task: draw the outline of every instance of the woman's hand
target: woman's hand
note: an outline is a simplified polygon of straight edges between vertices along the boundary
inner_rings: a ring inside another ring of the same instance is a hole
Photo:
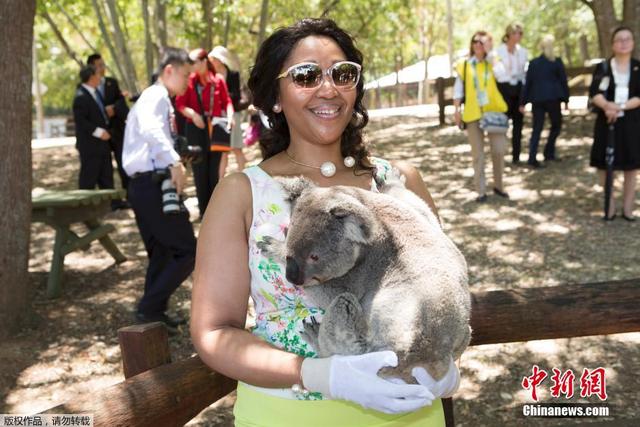
[[[460,110],[456,110],[454,113],[454,121],[457,127],[458,125],[459,129],[461,125],[461,115]]]
[[[617,119],[618,115],[621,110],[621,108],[616,104],[612,102],[607,102],[605,105],[604,112],[608,123],[614,123]]]
[[[201,115],[196,112],[194,112],[191,117],[191,118],[193,122],[198,128],[203,129],[205,128],[205,124],[202,115]]]
[[[359,404],[364,407],[391,414],[398,413],[411,412],[432,404],[435,397],[426,387],[418,384],[399,384],[378,377],[377,372],[384,367],[395,367],[398,363],[397,355],[391,351],[382,351],[353,356],[342,356],[338,355],[319,359],[308,358],[303,361],[301,371],[302,382],[308,390],[319,392],[328,397],[351,401]]]

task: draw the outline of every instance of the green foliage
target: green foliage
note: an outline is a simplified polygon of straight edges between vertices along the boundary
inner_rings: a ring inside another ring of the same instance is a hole
[[[447,53],[446,1],[440,0],[270,0],[267,35],[279,27],[288,25],[303,17],[318,17],[325,13],[354,36],[365,57],[365,79],[377,78],[431,55]],[[590,45],[590,53],[595,56],[597,40],[592,12],[579,0],[521,0],[517,2],[505,0],[452,0],[454,21],[454,49],[465,51],[474,29],[485,29],[491,32],[497,46],[507,24],[514,21],[523,22],[525,29],[523,43],[535,56],[538,52],[537,43],[544,33],[553,33],[558,41],[558,53],[565,57],[565,43],[575,64],[579,59],[578,38],[585,34]],[[63,109],[69,110],[77,82],[78,65],[69,58],[42,15],[43,9],[48,12],[73,50],[83,61],[92,50],[67,20],[58,5],[62,6],[85,37],[104,57],[111,74],[120,77],[114,60],[102,39],[91,0],[39,0],[35,28],[40,78],[48,88],[43,100],[47,111]],[[228,47],[238,55],[245,79],[256,52],[261,0],[212,0],[212,15],[213,45],[223,44],[228,21]],[[199,47],[210,49],[214,46],[203,46],[206,31],[201,0],[162,0],[166,5],[168,44],[189,49]],[[140,86],[146,86],[144,30],[140,0],[117,0],[120,21]],[[154,21],[153,10],[156,0],[149,0],[152,24]],[[152,36],[157,46],[157,35],[152,28]]]

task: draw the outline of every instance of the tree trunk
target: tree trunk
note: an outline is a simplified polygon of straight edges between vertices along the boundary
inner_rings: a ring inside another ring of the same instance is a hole
[[[32,51],[32,64],[33,82],[32,87],[34,88],[33,92],[36,115],[36,132],[37,138],[45,138],[45,130],[43,106],[41,84],[38,71],[37,50],[37,45],[34,39]]]
[[[79,58],[75,52],[69,45],[53,20],[46,9],[43,6],[41,16],[47,21],[55,35],[68,55],[80,66],[83,66],[83,61]]]
[[[127,76],[127,81],[129,84],[128,90],[134,93],[138,92],[136,71],[129,53],[127,49],[124,36],[119,21],[119,15],[116,8],[115,0],[106,0],[107,8],[107,14],[109,17],[112,25],[115,42],[119,55],[123,59],[123,63]]]
[[[579,38],[580,55],[581,55],[582,62],[581,66],[585,66],[590,58],[588,41],[586,35],[582,34]]]
[[[127,79],[127,73],[124,72],[124,69],[114,47],[110,36],[104,21],[103,14],[100,6],[96,0],[91,0],[95,11],[102,37],[110,53],[112,59],[116,66],[121,77],[122,77],[121,82],[122,86],[131,91],[132,87]]]
[[[258,50],[265,38],[265,35],[268,18],[268,0],[262,0],[261,13],[259,29],[258,38]]]
[[[636,42],[634,50],[634,57],[637,58],[640,56],[640,0],[624,0],[623,7],[623,24],[631,28],[634,34],[634,38]]]
[[[32,81],[31,58],[36,0],[0,0],[0,61],[3,65],[0,74],[3,84],[0,90],[0,96],[8,102],[0,103],[0,144],[3,154],[0,158],[0,177],[2,181],[0,188],[0,233],[3,237],[0,241],[0,337],[6,337],[15,330],[29,306],[28,301],[29,285],[28,266],[31,211],[31,195],[32,175],[31,156],[32,108],[31,89]]]
[[[148,0],[141,0],[141,5],[143,21],[144,25],[145,41],[145,54],[146,76],[146,81],[149,85],[154,69],[154,54],[153,45],[151,37],[151,32],[149,18]]]
[[[571,45],[566,41],[563,44],[565,55],[565,61],[564,59],[565,66],[570,67],[573,62],[573,58]]]
[[[454,58],[453,41],[453,32],[454,28],[453,24],[452,9],[451,0],[447,0],[446,4],[447,8],[447,13],[446,11],[447,19],[447,27],[448,31],[447,40],[447,47],[450,67],[450,71],[452,70],[454,65],[453,62]]]
[[[225,23],[223,40],[223,44],[225,47],[228,46],[231,23],[231,19],[229,10],[227,9],[225,13]]]
[[[608,57],[612,54],[610,39],[611,32],[622,23],[617,19],[613,3],[613,0],[581,0],[590,7],[594,15],[598,35],[600,56],[604,57]]]
[[[162,52],[167,45],[167,36],[166,13],[166,0],[156,0],[155,5],[154,21],[155,25],[156,35],[159,42],[159,57],[162,57]]]
[[[201,0],[203,15],[203,20],[205,24],[205,36],[202,42],[202,47],[208,51],[212,49],[213,45],[212,16],[212,7],[211,0]]]

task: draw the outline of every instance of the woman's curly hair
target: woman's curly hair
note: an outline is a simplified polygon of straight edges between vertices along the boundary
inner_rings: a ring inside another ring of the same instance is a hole
[[[348,60],[362,65],[363,59],[362,53],[355,47],[352,37],[332,20],[306,18],[291,26],[279,29],[263,42],[258,52],[248,80],[248,86],[252,94],[253,104],[266,114],[271,125],[271,129],[265,129],[260,139],[260,147],[265,160],[287,149],[290,142],[289,128],[284,113],[274,113],[273,108],[278,98],[278,90],[277,77],[283,65],[298,42],[309,36],[322,36],[332,38],[342,50]],[[356,86],[357,93],[352,118],[341,136],[341,152],[343,157],[352,156],[356,161],[355,170],[374,170],[368,159],[369,154],[362,136],[362,130],[368,123],[368,114],[363,104],[364,85],[362,77]]]

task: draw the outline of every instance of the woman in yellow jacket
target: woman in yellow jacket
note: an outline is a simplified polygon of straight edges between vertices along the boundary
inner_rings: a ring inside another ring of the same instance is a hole
[[[457,74],[454,90],[455,122],[459,127],[465,124],[472,151],[475,190],[479,193],[476,201],[484,203],[487,199],[485,172],[484,149],[484,131],[480,128],[479,123],[483,113],[488,112],[506,112],[508,108],[497,87],[491,64],[487,59],[487,51],[485,45],[490,36],[486,31],[476,31],[471,40],[469,58],[457,64],[456,68]],[[505,134],[495,133],[488,133],[490,143],[494,182],[493,193],[501,197],[508,198],[508,194],[504,191],[503,184],[504,157],[506,150],[507,139]],[[461,107],[464,103],[464,110],[461,115]]]

